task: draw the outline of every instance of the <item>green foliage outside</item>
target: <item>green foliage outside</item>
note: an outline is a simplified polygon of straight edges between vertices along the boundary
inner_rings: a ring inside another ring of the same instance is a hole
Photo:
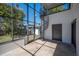
[[[48,14],[51,14],[63,11],[64,9],[64,5],[63,5],[56,7],[48,10]]]
[[[24,12],[20,9],[16,7],[12,7],[6,4],[0,4],[0,16],[2,19],[3,20],[1,28],[2,28],[2,29],[5,33],[6,35],[6,33],[9,34],[10,34],[12,29],[12,24],[13,26],[14,35],[19,34],[21,33],[22,29],[23,26],[24,28],[23,23],[23,19],[25,16]]]
[[[10,5],[5,4],[1,3],[3,4],[0,3],[0,43],[8,41],[11,41],[12,39],[11,35],[12,33],[12,27],[13,29],[13,35],[16,36],[22,35],[22,33],[24,33],[24,32],[25,28],[24,30],[25,26],[23,24],[23,19],[25,16],[24,12],[22,12],[24,11],[19,8],[10,6]],[[3,34],[1,34],[2,31]]]

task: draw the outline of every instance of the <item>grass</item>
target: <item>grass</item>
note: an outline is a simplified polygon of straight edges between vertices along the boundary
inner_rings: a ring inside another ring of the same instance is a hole
[[[2,35],[4,36],[0,36],[0,43],[7,42],[7,41],[11,41],[12,40],[11,35]]]
[[[9,34],[1,36],[0,37],[0,43],[7,42],[7,41],[11,41],[12,39],[11,35]],[[29,41],[32,41],[34,37],[34,35],[30,35],[29,37]],[[35,36],[35,40],[37,38],[39,38],[39,36]],[[15,35],[14,37],[16,38],[19,37]]]

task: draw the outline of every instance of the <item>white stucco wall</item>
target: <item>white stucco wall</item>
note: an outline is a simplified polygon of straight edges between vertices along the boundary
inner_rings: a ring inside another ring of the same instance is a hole
[[[71,9],[66,11],[61,12],[49,15],[49,25],[47,30],[45,30],[44,37],[44,38],[52,40],[52,24],[62,24],[62,42],[67,43],[69,43],[70,45],[71,41],[71,24],[74,19],[79,17],[79,4],[71,4]],[[45,16],[45,18],[46,18],[46,17]]]
[[[76,55],[78,55],[79,57],[79,17],[76,22]]]

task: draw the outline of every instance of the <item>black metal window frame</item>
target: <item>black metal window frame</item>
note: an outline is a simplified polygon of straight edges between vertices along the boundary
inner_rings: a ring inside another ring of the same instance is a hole
[[[36,22],[37,19],[35,14],[39,13],[37,14],[39,14],[39,18],[41,13],[40,12],[36,10],[36,4],[34,2],[34,8],[29,5],[29,3],[26,3],[28,4],[24,4],[28,6],[26,7],[27,9],[27,20],[23,20],[26,21],[27,21],[27,26],[30,26],[29,23],[33,23],[34,31],[33,38],[32,39],[34,40],[36,36],[35,33],[35,26],[41,24]],[[30,12],[29,8],[32,9],[33,13],[33,21],[32,21],[28,18],[30,17],[29,14],[30,13],[29,10]],[[29,32],[27,36],[28,44],[29,42],[29,38],[30,40],[29,36]],[[28,29],[29,29],[29,28],[28,27]]]
[[[25,4],[27,9],[26,11],[27,13],[27,17],[26,15],[27,19],[23,20],[23,21],[27,22],[27,25],[24,25],[28,27],[29,26],[29,22],[34,23],[34,29],[36,25],[40,24],[41,25],[40,23],[36,23],[35,21],[36,19],[35,14],[37,13],[42,14],[40,12],[36,10],[36,7],[35,9],[36,5],[34,2],[35,6],[35,7],[33,8],[30,6],[29,7],[29,3],[22,3]],[[29,8],[30,8],[34,10],[33,12],[35,13],[33,13],[34,15],[33,18],[34,16],[34,21],[32,21],[34,22],[30,21],[29,16]],[[11,39],[12,37],[11,41],[14,41],[14,37],[13,32],[14,34],[13,29],[13,19],[15,18],[9,17],[7,18],[11,18],[11,23],[12,29],[10,30],[12,31],[11,34],[12,32],[11,37],[12,35]],[[11,15],[13,11],[12,7],[13,9],[13,4],[20,4],[18,3],[11,3],[11,11],[12,9],[11,13]],[[27,35],[27,39],[29,40],[29,32]],[[35,33],[34,34],[34,38],[32,39],[35,39]],[[27,42],[23,43],[26,44],[26,43]],[[35,30],[33,31],[35,32]],[[41,9],[41,8],[40,7],[40,9]],[[40,16],[39,15],[39,17],[40,17]],[[41,19],[40,18],[40,20],[41,20]]]
[[[37,10],[36,11],[36,7],[34,8],[29,5],[29,4],[28,2],[28,7],[32,8],[33,9],[40,14],[42,13],[40,12]]]

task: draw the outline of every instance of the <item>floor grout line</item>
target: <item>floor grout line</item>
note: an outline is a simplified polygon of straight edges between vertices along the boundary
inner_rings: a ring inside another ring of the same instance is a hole
[[[35,56],[36,53],[44,46],[54,49],[56,49],[46,45],[44,45],[46,42],[44,44],[37,43],[39,42],[33,42],[41,45],[43,45],[33,54],[24,48],[18,44],[16,42],[16,44],[24,50],[29,53],[33,56]]]
[[[21,46],[19,44],[15,43],[17,45],[24,50],[33,56],[35,55],[33,54]]]
[[[40,44],[42,45],[34,54],[34,55],[43,47],[46,42],[44,44]]]
[[[44,46],[54,49],[56,49],[47,45],[44,45]],[[43,44],[41,44],[37,42],[34,42],[41,45]]]

